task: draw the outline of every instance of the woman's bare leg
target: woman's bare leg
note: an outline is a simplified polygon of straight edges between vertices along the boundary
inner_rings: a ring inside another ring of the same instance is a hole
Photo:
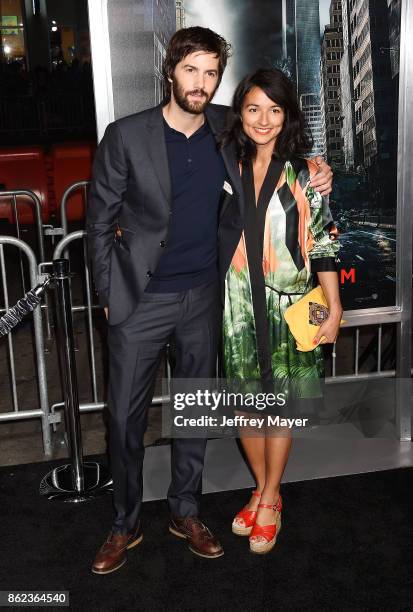
[[[239,429],[240,440],[250,468],[253,474],[256,484],[256,490],[260,492],[264,489],[266,479],[265,462],[265,438],[264,433],[259,431],[256,427],[251,427],[247,426]],[[250,500],[245,506],[250,510],[256,511],[260,500],[252,495]],[[249,418],[251,415],[237,412],[236,414],[241,414]]]
[[[242,433],[240,438],[242,446],[247,458],[251,470],[254,476],[257,491],[261,492],[264,488],[266,480],[265,461],[265,440],[264,436],[256,437],[250,437]]]
[[[285,431],[280,431],[278,436],[275,429],[267,430],[267,435],[264,440],[265,444],[264,457],[265,455],[265,472],[266,478],[264,487],[262,490],[261,503],[272,505],[279,499],[281,481],[288,458],[292,442],[290,434]],[[260,525],[269,525],[275,523],[275,513],[272,509],[262,508],[258,508],[257,523]]]

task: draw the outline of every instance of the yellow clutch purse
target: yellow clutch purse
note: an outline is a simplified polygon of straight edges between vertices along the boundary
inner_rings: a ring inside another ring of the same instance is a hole
[[[319,285],[292,305],[288,307],[284,313],[284,317],[297,344],[297,350],[303,352],[313,351],[316,346],[312,343],[317,332],[317,327],[321,325],[329,316],[328,305],[322,289]],[[345,322],[343,319],[340,324]]]

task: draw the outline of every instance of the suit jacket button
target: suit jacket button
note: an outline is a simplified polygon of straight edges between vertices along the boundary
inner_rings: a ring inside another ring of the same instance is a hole
[[[152,278],[152,272],[151,271],[147,271],[146,276],[150,278],[151,276]]]
[[[163,239],[160,243],[160,245],[162,248],[166,247],[166,243]]]

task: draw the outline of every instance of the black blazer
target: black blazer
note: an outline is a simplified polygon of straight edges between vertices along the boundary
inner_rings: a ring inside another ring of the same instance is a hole
[[[95,156],[92,179],[87,211],[87,226],[88,240],[95,284],[101,305],[109,307],[109,324],[114,325],[122,322],[134,311],[157,265],[167,241],[169,219],[171,212],[171,186],[163,124],[162,105],[115,121],[108,126]],[[234,148],[231,144],[222,150],[223,157],[233,194],[223,190],[220,205],[219,234],[219,264],[223,295],[224,279],[242,232],[243,204],[242,186]],[[216,138],[224,127],[228,108],[224,106],[209,104],[205,113],[212,132]],[[121,232],[115,231],[118,223]]]

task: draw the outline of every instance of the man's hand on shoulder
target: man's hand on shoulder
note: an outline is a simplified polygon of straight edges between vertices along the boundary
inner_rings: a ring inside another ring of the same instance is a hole
[[[319,169],[317,173],[313,177],[311,180],[311,186],[322,195],[325,196],[330,194],[332,190],[333,177],[333,173],[331,168],[325,161],[321,156],[316,156],[313,160],[317,165]]]

